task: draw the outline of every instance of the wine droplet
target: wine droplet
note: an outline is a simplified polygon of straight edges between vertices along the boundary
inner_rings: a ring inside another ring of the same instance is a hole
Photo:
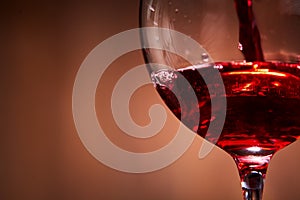
[[[149,6],[149,10],[153,12],[155,12],[155,10],[150,4]]]
[[[240,42],[238,45],[238,49],[241,51],[243,51],[243,46]]]
[[[209,61],[209,57],[208,54],[204,53],[203,52],[201,56],[202,58],[203,63],[204,62],[208,62]]]

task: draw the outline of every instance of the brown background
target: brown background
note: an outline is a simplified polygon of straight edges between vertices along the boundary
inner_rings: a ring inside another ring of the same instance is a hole
[[[241,195],[238,175],[233,161],[228,155],[216,148],[206,158],[199,160],[197,156],[202,140],[197,138],[190,149],[176,162],[167,168],[147,174],[129,174],[110,169],[93,158],[83,146],[76,132],[72,116],[72,89],[76,73],[87,54],[102,41],[115,34],[128,29],[138,27],[138,1],[115,0],[111,1],[9,1],[1,3],[0,32],[1,65],[0,70],[1,133],[0,156],[0,200],[26,199],[35,200],[70,199],[75,200],[124,199],[167,200],[203,199],[207,200],[220,199],[241,200]],[[111,120],[111,114],[106,105],[109,101],[113,81],[117,80],[126,70],[143,62],[140,52],[136,52],[123,56],[113,63],[100,82],[97,93],[97,109],[99,118],[106,130],[110,130],[110,138],[117,144],[128,150],[146,151],[157,149],[170,139],[169,133],[175,130],[178,122],[170,115],[166,126],[157,137],[143,141],[132,140],[124,135]],[[273,159],[268,172],[265,190],[265,199],[282,199],[295,200],[300,198],[299,172],[300,162],[300,143],[296,142],[277,154]],[[135,94],[130,106],[132,114],[139,124],[147,123],[147,106],[160,101],[152,87],[145,86]]]

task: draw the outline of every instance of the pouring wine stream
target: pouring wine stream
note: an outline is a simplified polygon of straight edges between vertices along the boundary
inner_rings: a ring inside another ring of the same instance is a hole
[[[264,57],[261,45],[260,35],[259,30],[256,23],[255,18],[253,11],[252,4],[252,0],[235,0],[235,4],[238,17],[239,21],[239,48],[242,52],[246,61],[250,62],[255,61],[264,61]]]

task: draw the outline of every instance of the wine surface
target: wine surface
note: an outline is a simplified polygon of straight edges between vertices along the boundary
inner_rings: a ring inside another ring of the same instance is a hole
[[[175,70],[164,70],[151,74],[158,92],[166,104],[175,115],[180,120],[189,128],[204,138],[220,147],[232,155],[269,155],[295,141],[300,135],[300,67],[296,64],[261,62],[252,63],[248,62],[234,63],[225,62],[223,63],[215,63],[214,65],[196,68],[186,68]],[[222,93],[218,84],[206,84],[202,76],[208,70],[218,70],[222,77],[224,83],[226,94]],[[214,132],[214,128],[210,129],[212,132],[207,132],[209,126],[222,126],[219,121],[220,109],[226,109],[227,113],[223,130],[220,134]],[[218,106],[212,107],[211,104],[212,97],[216,100],[225,96],[226,96],[227,104],[227,108]],[[193,96],[196,96],[197,102],[190,101]]]

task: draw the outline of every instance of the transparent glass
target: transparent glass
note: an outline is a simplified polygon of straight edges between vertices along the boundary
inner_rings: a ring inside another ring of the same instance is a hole
[[[141,30],[141,38],[144,49],[144,55],[148,70],[156,89],[171,111],[190,129],[205,139],[221,148],[233,157],[239,171],[244,200],[262,199],[265,175],[271,158],[276,152],[295,141],[300,137],[300,61],[300,2],[295,0],[157,0],[140,0],[140,26],[153,28]]]

